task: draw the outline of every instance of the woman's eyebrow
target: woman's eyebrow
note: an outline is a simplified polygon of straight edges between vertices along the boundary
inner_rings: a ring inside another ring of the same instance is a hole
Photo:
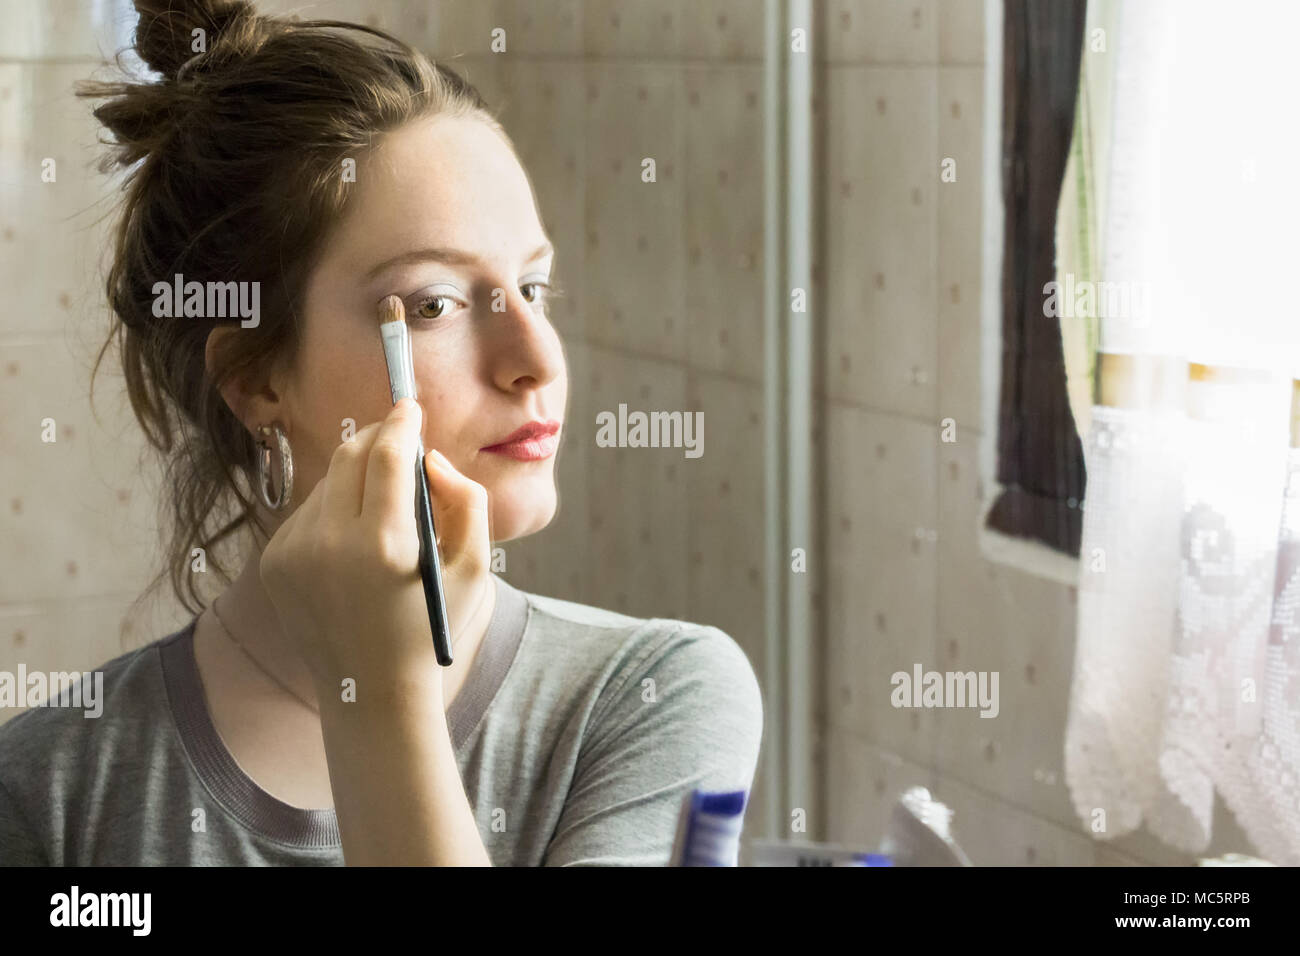
[[[482,262],[479,256],[456,249],[445,247],[429,247],[409,251],[382,261],[371,268],[365,275],[363,281],[369,281],[392,267],[420,262],[435,261],[453,265],[473,265]],[[526,263],[535,261],[555,252],[551,242],[547,241],[527,257]]]

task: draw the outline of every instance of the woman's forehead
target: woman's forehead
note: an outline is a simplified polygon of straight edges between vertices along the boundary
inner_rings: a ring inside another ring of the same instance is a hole
[[[355,193],[338,238],[351,256],[415,243],[459,248],[474,254],[498,254],[516,244],[531,251],[543,235],[528,178],[508,144],[485,122],[476,118],[440,116],[413,121],[386,135],[356,171]]]

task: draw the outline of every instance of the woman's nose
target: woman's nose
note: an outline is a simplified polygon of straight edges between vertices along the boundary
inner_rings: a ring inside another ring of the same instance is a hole
[[[517,288],[506,293],[504,312],[493,312],[489,321],[490,363],[493,377],[499,387],[505,390],[545,386],[561,374],[563,367],[563,353],[558,335],[541,305],[529,302]]]

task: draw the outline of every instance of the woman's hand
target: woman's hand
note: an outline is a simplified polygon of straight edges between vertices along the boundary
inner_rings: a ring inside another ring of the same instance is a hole
[[[259,572],[287,637],[294,643],[313,674],[321,704],[321,727],[345,860],[348,864],[421,865],[491,865],[461,780],[445,714],[441,669],[436,660],[418,563],[419,543],[415,518],[416,458],[422,414],[416,402],[404,400],[381,422],[365,427],[335,451],[325,476],[265,546]],[[431,451],[424,462],[434,506],[449,626],[454,642],[490,593],[487,493]],[[356,681],[356,703],[343,702],[339,695],[342,680]]]
[[[335,450],[325,476],[271,538],[261,556],[260,575],[285,631],[312,672],[322,704],[337,699],[343,679],[355,679],[358,703],[410,699],[410,695],[435,693],[441,705],[441,669],[436,660],[419,567],[419,543],[415,514],[415,464],[423,412],[416,402],[403,399],[384,420],[367,426]],[[425,461],[442,564],[447,616],[454,642],[488,596],[490,560],[487,493],[482,486],[460,474],[438,452],[430,450]]]

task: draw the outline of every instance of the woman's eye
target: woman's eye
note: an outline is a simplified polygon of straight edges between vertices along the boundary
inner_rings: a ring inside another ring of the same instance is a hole
[[[416,316],[423,319],[436,319],[441,317],[451,310],[454,300],[447,296],[441,295],[433,295],[422,299],[416,307],[415,312]]]
[[[545,301],[551,288],[550,284],[543,282],[531,282],[523,285],[520,289],[527,290],[532,289],[536,290],[530,295],[526,290],[524,293],[526,300],[531,303],[537,303]]]
[[[454,312],[460,301],[453,296],[442,294],[431,294],[423,297],[418,300],[411,311],[411,318],[426,321],[432,321],[443,318]],[[544,304],[552,293],[552,287],[548,282],[526,282],[520,287],[526,300],[531,304]]]

